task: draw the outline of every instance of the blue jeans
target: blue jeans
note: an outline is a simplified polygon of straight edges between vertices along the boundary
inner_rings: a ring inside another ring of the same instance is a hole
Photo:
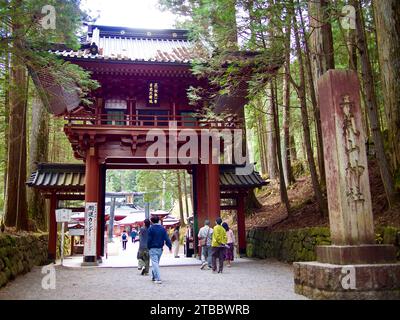
[[[152,273],[153,279],[157,281],[160,280],[160,274],[159,263],[162,253],[162,249],[160,248],[151,248],[149,251],[150,259],[152,263]]]
[[[212,251],[211,246],[202,246],[202,263],[207,262],[209,267],[213,266],[212,265]]]

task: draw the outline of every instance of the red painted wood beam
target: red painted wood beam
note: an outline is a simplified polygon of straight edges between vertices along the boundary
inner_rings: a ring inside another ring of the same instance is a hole
[[[211,225],[215,225],[215,221],[220,215],[220,192],[219,169],[219,164],[206,164],[207,175],[208,199],[208,208],[207,212]]]
[[[206,212],[207,208],[206,177],[206,170],[205,165],[197,165],[196,189],[197,191],[197,204],[198,220],[198,224],[199,230],[204,224],[204,222],[207,217]]]
[[[110,163],[112,164],[107,164],[107,169],[121,169],[142,170],[175,170],[180,169],[187,170],[191,169],[192,165],[159,165],[141,164],[115,163]]]
[[[85,203],[93,202],[97,203],[97,212],[99,212],[99,198],[98,200],[99,192],[98,193],[99,185],[99,166],[97,158],[96,151],[95,147],[91,147],[86,153],[86,161],[85,166],[86,164],[85,175]],[[92,256],[84,256],[84,262],[96,262],[96,255]],[[100,236],[97,234],[96,237],[97,238]],[[97,215],[97,221],[99,218]],[[85,226],[86,229],[86,223]],[[97,230],[96,228],[96,234]]]
[[[98,202],[97,229],[97,236],[96,240],[97,254],[97,259],[101,258],[102,254],[102,243],[104,240],[104,235],[102,231],[102,227],[104,212],[103,203],[105,200],[103,196],[103,190],[105,182],[105,171],[104,173],[99,166],[98,181]]]
[[[57,227],[56,216],[55,212],[57,208],[57,203],[58,201],[56,193],[52,193],[50,199],[49,225],[49,229],[48,250],[48,257],[49,261],[55,261],[56,259],[57,236]]]
[[[243,194],[238,197],[237,202],[237,219],[238,231],[238,235],[239,253],[241,254],[245,254],[246,252],[246,236],[245,215],[245,195]]]
[[[237,199],[238,195],[239,194],[233,193],[221,193],[220,198],[223,199]]]
[[[237,210],[237,206],[235,205],[222,205],[220,209],[223,210]]]
[[[84,194],[80,195],[78,195],[58,194],[55,192],[56,195],[58,200],[85,200],[85,196]],[[44,194],[45,198],[50,199],[52,195],[53,194]]]

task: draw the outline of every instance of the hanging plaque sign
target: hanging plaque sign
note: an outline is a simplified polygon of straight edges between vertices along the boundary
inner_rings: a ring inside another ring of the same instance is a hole
[[[85,221],[84,244],[84,256],[96,256],[96,244],[97,222],[97,202],[87,202],[85,206]]]

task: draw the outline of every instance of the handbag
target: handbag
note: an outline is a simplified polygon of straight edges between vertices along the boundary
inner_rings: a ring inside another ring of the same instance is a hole
[[[203,240],[203,238],[199,240],[199,245],[202,246],[206,246],[209,232],[210,231],[210,227],[207,232],[207,234],[205,238]]]

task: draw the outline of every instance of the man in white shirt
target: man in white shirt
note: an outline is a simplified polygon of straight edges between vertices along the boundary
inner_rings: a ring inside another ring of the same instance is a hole
[[[207,265],[208,263],[208,268],[211,269],[212,267],[211,249],[212,237],[213,229],[209,226],[210,222],[209,220],[205,220],[204,225],[199,231],[198,236],[199,240],[199,244],[201,247],[202,258],[202,262],[201,269],[203,270]]]

